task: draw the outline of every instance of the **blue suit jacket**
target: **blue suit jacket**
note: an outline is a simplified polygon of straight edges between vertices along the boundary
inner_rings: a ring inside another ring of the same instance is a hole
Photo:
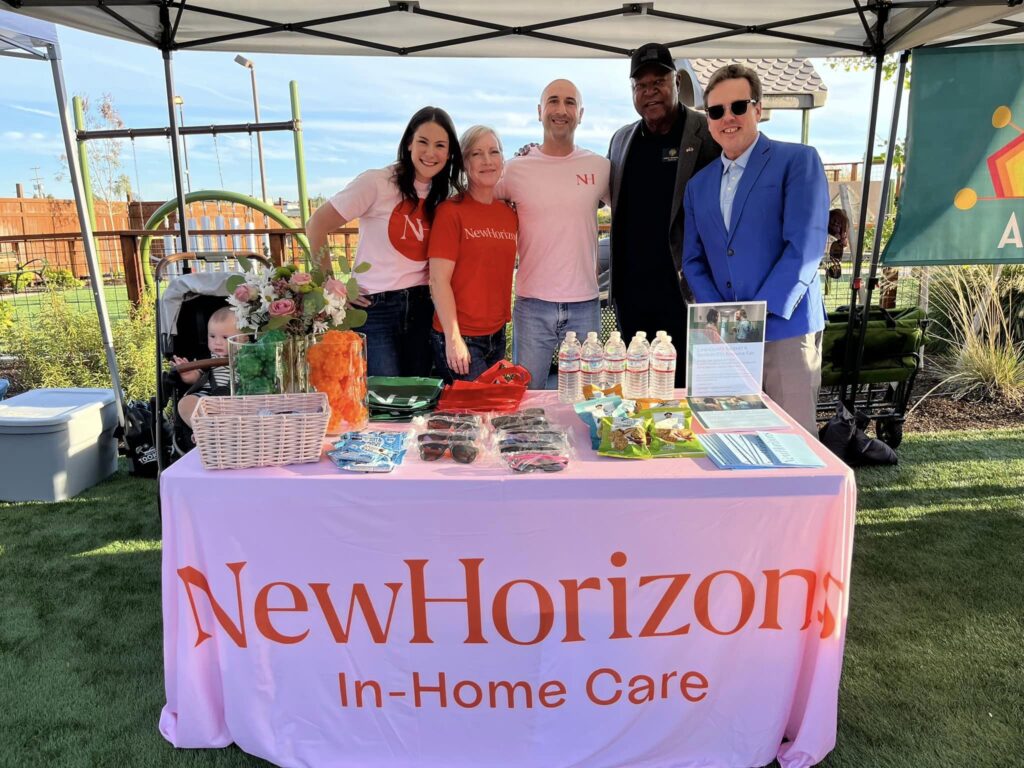
[[[830,200],[826,176],[816,149],[803,145],[770,140],[763,134],[759,136],[740,181],[732,207],[730,229],[726,230],[720,208],[720,189],[723,167],[721,162],[710,163],[688,182],[684,197],[685,220],[683,258],[683,272],[698,302],[767,301],[766,342],[822,331],[826,318],[818,273],[826,242]]]

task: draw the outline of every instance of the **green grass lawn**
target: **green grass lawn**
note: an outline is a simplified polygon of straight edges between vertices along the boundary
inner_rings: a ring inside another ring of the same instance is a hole
[[[0,302],[13,307],[15,322],[32,322],[41,310],[47,306],[49,300],[46,291],[32,291],[34,292],[6,293],[0,296]],[[104,292],[109,318],[112,323],[127,316],[131,306],[126,287],[122,285],[104,286]],[[95,316],[95,304],[91,288],[83,287],[61,292],[69,305],[90,313]]]
[[[850,614],[837,748],[822,765],[863,768],[1001,767],[1021,764],[1024,742],[1024,429],[1014,430],[907,435],[898,467],[860,471]],[[246,766],[266,764],[236,749],[177,752],[158,735],[157,722],[163,699],[160,602],[160,530],[154,503],[155,484],[121,474],[73,500],[58,504],[0,504],[0,766]]]

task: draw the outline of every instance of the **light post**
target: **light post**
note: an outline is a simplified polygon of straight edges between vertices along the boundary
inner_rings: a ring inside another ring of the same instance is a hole
[[[187,138],[182,134],[181,138],[183,153],[185,178],[188,193],[191,193],[191,180],[188,155],[187,150]],[[179,113],[179,127],[184,127],[183,107],[184,101],[183,97],[176,95],[173,100],[178,107]]]
[[[254,64],[252,61],[240,55],[236,55],[234,61],[250,71],[255,119],[255,123],[259,125],[260,119],[258,98]],[[262,136],[260,132],[256,131],[256,136],[261,183],[261,187],[262,199],[266,202],[268,201],[264,163]]]

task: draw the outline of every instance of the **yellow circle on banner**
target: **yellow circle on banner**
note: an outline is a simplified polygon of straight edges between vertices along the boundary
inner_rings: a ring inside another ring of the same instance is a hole
[[[961,210],[968,210],[974,207],[978,198],[977,194],[973,189],[967,188],[962,188],[956,195],[954,199],[954,205]]]
[[[1012,117],[1012,113],[1009,107],[1005,106],[999,106],[994,112],[992,118],[992,124],[994,128],[1002,128],[1007,126],[1011,121]]]

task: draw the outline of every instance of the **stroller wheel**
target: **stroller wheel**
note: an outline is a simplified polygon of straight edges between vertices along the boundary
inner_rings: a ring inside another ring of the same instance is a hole
[[[903,420],[899,417],[888,417],[876,419],[876,433],[879,439],[894,449],[898,447],[901,443],[903,438]]]

